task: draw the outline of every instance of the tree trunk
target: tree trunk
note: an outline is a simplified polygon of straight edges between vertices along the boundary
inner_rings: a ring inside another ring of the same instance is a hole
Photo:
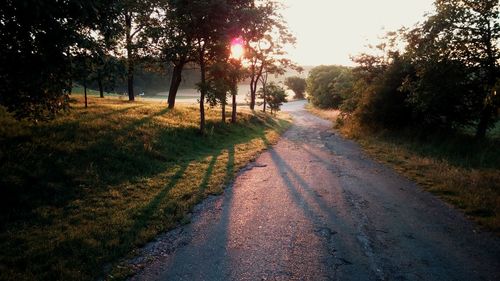
[[[258,83],[262,75],[264,67],[264,66],[263,62],[257,71],[256,73],[255,68],[255,66],[252,66],[252,73],[250,87],[251,88],[250,95],[251,93],[250,108],[252,110],[254,110],[256,101],[256,95]]]
[[[101,75],[98,75],[98,85],[100,94],[100,98],[104,98],[104,93],[103,88],[102,79]]]
[[[224,122],[225,124],[226,118],[226,94],[224,94],[224,95],[221,106],[222,108],[221,112],[221,116],[222,122]]]
[[[253,81],[251,81],[250,98],[250,109],[254,111],[256,99],[256,93],[257,83],[253,83],[255,82]],[[254,81],[256,82],[259,80]],[[251,79],[253,80],[253,78]]]
[[[127,12],[125,16],[126,28],[126,39],[127,61],[127,73],[128,91],[129,101],[133,101],[135,100],[134,89],[133,90],[134,84],[133,78],[134,64],[133,60],[132,41],[132,37],[131,33],[132,25],[132,17],[131,13]]]
[[[268,74],[266,71],[266,74],[262,76],[261,77],[262,86],[263,96],[263,112],[266,112],[267,98],[267,84]]]
[[[494,119],[493,117],[498,105],[495,104],[494,97],[494,90],[497,78],[496,73],[497,70],[495,62],[495,57],[493,53],[492,38],[492,29],[489,20],[486,20],[487,24],[486,29],[486,36],[485,41],[487,57],[487,61],[486,65],[488,73],[487,82],[487,93],[485,96],[485,104],[481,112],[480,119],[476,131],[476,138],[481,139],[485,138],[487,131]]]
[[[484,139],[488,130],[489,126],[490,126],[493,119],[494,108],[490,105],[486,105],[483,109],[481,113],[479,122],[476,131],[476,138],[480,139]]]
[[[199,128],[202,135],[205,133],[205,120],[204,101],[206,93],[206,89],[205,85],[206,81],[206,73],[204,55],[204,50],[202,49],[199,60],[201,77],[201,84],[202,86],[200,90],[200,126]]]
[[[73,81],[72,77],[70,80],[69,78],[69,84],[68,95],[71,95],[72,93]]]
[[[69,80],[69,84],[68,95],[70,95],[72,94],[73,80],[73,67],[72,56],[69,56],[69,78],[70,76]],[[67,53],[69,54],[71,53],[70,49],[68,46]]]
[[[185,64],[185,62],[182,62],[176,65],[175,65],[173,70],[171,82],[169,90],[168,101],[168,108],[172,109],[175,105],[175,101],[177,92],[179,87],[182,80],[182,71]]]
[[[236,123],[237,114],[236,110],[237,106],[236,101],[236,94],[233,90],[232,92],[232,112],[231,123]]]
[[[85,79],[84,81],[84,94],[85,108],[89,107],[88,106],[87,95],[87,84]]]

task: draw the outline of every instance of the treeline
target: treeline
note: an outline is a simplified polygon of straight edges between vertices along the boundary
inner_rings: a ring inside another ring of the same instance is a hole
[[[0,74],[3,84],[0,90],[0,103],[19,118],[28,118],[39,120],[53,117],[62,110],[68,108],[68,98],[75,83],[84,87],[84,92],[89,86],[98,87],[102,95],[103,91],[119,90],[125,80],[129,100],[133,101],[137,91],[135,75],[139,72],[167,73],[170,80],[168,103],[169,109],[175,106],[176,93],[187,70],[193,65],[197,66],[198,80],[197,87],[200,93],[200,131],[204,130],[204,111],[205,103],[222,105],[224,117],[226,100],[237,95],[237,82],[246,79],[251,83],[250,106],[254,110],[257,93],[260,88],[266,89],[267,77],[273,74],[283,74],[286,68],[300,69],[287,58],[284,46],[296,42],[279,12],[281,5],[278,1],[233,0],[193,1],[159,0],[132,0],[56,1],[21,0],[8,1],[0,6]],[[231,57],[231,43],[236,37],[244,50],[243,58]],[[236,117],[236,106],[234,102],[232,122]]]
[[[388,32],[384,42],[374,48],[380,55],[362,54],[352,59],[358,65],[353,68],[338,66],[322,66],[311,70],[308,79],[308,92],[312,103],[318,107],[341,109],[343,117],[367,129],[398,129],[411,128],[427,131],[455,131],[474,126],[477,138],[483,138],[488,130],[499,120],[500,94],[499,48],[500,44],[499,2],[495,0],[435,0],[435,14],[428,16],[424,22],[412,28],[404,28],[396,32]]]
[[[134,93],[136,96],[144,91],[146,96],[150,96],[160,92],[168,92],[172,76],[172,67],[165,66],[161,68],[152,69],[147,65],[138,64],[134,70]],[[90,79],[87,85],[87,88],[100,92],[102,98],[108,93],[114,93],[126,95],[128,94],[128,86],[126,74],[124,70],[125,63],[121,61],[122,66],[121,71],[117,73],[115,80],[103,80],[101,85],[94,79]],[[193,89],[199,81],[200,76],[199,69],[195,64],[183,70],[182,81],[179,88],[186,88]],[[79,87],[83,87],[83,81],[75,80]]]

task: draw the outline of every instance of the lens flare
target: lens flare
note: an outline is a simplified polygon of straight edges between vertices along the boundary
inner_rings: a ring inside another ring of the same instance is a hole
[[[243,57],[244,53],[243,40],[240,38],[235,38],[231,40],[231,55],[230,57],[234,59],[240,59]]]

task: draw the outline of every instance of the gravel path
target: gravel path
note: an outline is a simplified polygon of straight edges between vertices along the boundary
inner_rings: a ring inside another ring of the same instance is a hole
[[[460,213],[388,168],[369,159],[356,144],[340,137],[332,130],[330,122],[314,116],[303,110],[304,102],[294,102],[285,107],[294,117],[294,124],[273,148],[264,153],[240,173],[232,186],[227,188],[224,195],[210,198],[196,208],[191,223],[163,235],[140,251],[140,256],[131,261],[132,265],[146,265],[132,280],[500,280],[500,240],[491,234],[481,232]]]

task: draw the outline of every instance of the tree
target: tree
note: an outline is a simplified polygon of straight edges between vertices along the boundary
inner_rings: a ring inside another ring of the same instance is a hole
[[[226,115],[227,95],[231,93],[231,89],[232,83],[231,75],[228,75],[227,70],[230,69],[230,64],[226,61],[222,61],[211,65],[208,72],[209,76],[208,80],[209,86],[207,93],[207,101],[210,106],[213,107],[220,103],[221,107],[221,119],[224,123],[226,120]]]
[[[193,55],[200,69],[200,81],[197,86],[200,92],[200,131],[203,135],[205,128],[205,120],[204,103],[210,88],[210,82],[207,76],[207,72],[210,65],[229,57],[229,52],[228,48],[231,38],[235,38],[243,30],[248,29],[247,25],[249,21],[243,19],[246,12],[254,8],[254,2],[250,0],[227,0],[201,1],[202,0],[188,3],[178,7],[181,13],[186,15],[190,18],[189,31],[186,33],[193,34]],[[235,109],[236,103],[233,102],[233,123],[235,120]],[[236,86],[233,89],[233,100],[235,102]]]
[[[194,48],[194,29],[191,28],[191,18],[188,10],[184,7],[184,3],[174,0],[165,0],[160,2],[159,8],[161,8],[160,19],[157,25],[151,25],[146,29],[158,46],[160,60],[168,65],[171,72],[171,80],[169,88],[168,103],[168,108],[174,108],[176,96],[180,85],[182,81],[182,73],[185,66],[190,63],[196,62],[197,60],[193,52]]]
[[[87,93],[88,85],[92,82],[93,78],[92,74],[96,66],[95,63],[95,58],[90,55],[91,54],[85,53],[81,53],[74,57],[73,62],[73,69],[72,74],[74,79],[82,85],[84,89],[84,100],[85,108],[89,107],[88,106]]]
[[[4,105],[18,117],[27,117],[37,120],[53,117],[59,111],[68,107],[67,94],[71,86],[71,64],[72,50],[80,40],[82,35],[78,32],[83,29],[98,29],[96,19],[103,18],[108,6],[101,1],[62,1],[50,0],[44,1],[26,0],[24,1],[8,1],[0,5],[0,76],[3,83],[0,89],[0,104]]]
[[[271,114],[276,114],[280,109],[280,108],[284,102],[287,102],[286,97],[286,93],[284,88],[272,82],[267,85],[267,87],[264,98],[269,106],[271,111]]]
[[[307,93],[308,91],[310,101],[316,106],[323,108],[333,108],[338,109],[342,103],[351,93],[349,86],[342,85],[349,82],[351,69],[343,66],[318,66],[311,70],[307,79]]]
[[[401,87],[407,77],[413,73],[413,69],[406,59],[396,52],[391,54],[390,59],[382,61],[380,65],[371,65],[370,69],[366,65],[360,66],[368,72],[373,71],[373,74],[362,73],[367,76],[358,76],[358,79],[370,78],[364,81],[363,88],[356,88],[361,91],[360,97],[355,97],[358,103],[353,113],[356,120],[364,127],[368,127],[374,129],[384,128],[389,129],[400,129],[411,125],[415,125],[412,118],[412,108],[407,104],[409,93],[405,89]],[[356,76],[361,73],[355,70]],[[368,59],[369,63],[374,59]],[[365,60],[369,56],[364,56]],[[359,62],[364,62],[360,59]]]
[[[306,87],[306,80],[303,78],[296,76],[292,77],[287,77],[285,81],[285,86],[286,86],[291,90],[293,91],[295,95],[294,98],[297,99],[303,99]]]
[[[454,87],[447,90],[453,96],[455,91],[463,92],[465,81],[467,92],[462,95],[464,99],[460,104],[469,109],[463,113],[471,112],[467,120],[477,120],[476,136],[480,138],[484,137],[486,132],[494,123],[496,113],[500,107],[500,100],[494,89],[499,77],[499,40],[500,36],[499,9],[499,2],[495,0],[435,0],[436,13],[432,15],[422,24],[411,31],[407,34],[408,46],[407,51],[418,69],[418,73],[426,75],[432,75],[432,69],[436,63],[446,68],[445,64],[452,64],[461,69],[463,82],[458,84]],[[424,76],[416,77],[416,84],[423,84],[415,89],[415,93],[422,94],[431,85],[423,82],[428,81]]]
[[[113,9],[114,21],[113,23],[114,29],[110,29],[109,33],[120,39],[125,50],[125,57],[127,68],[127,84],[129,100],[135,101],[134,88],[134,72],[135,66],[139,58],[141,52],[146,53],[150,45],[148,34],[144,32],[147,26],[154,25],[158,25],[157,5],[155,0],[116,0],[115,5],[110,5]]]
[[[101,55],[96,58],[97,61],[93,75],[93,80],[97,81],[97,85],[100,93],[100,97],[103,98],[104,96],[104,91],[109,92],[114,90],[119,81],[120,81],[125,77],[126,73],[125,64],[120,60],[113,56],[107,55]]]
[[[217,61],[217,57],[227,49],[227,44],[226,33],[229,5],[224,1],[220,0],[218,1],[196,1],[182,4],[177,7],[181,13],[185,15],[191,19],[191,24],[185,28],[189,28],[188,33],[193,34],[194,45],[193,53],[200,68],[200,81],[198,84],[198,89],[200,93],[200,125],[199,130],[202,135],[205,131],[205,108],[204,103],[210,89],[210,84],[207,78],[207,71],[211,62]]]
[[[258,84],[262,82],[262,77],[268,74],[282,75],[288,67],[302,72],[302,69],[293,63],[290,59],[286,58],[287,54],[284,49],[286,45],[291,45],[295,44],[296,39],[289,31],[283,18],[279,12],[281,4],[275,1],[266,1],[266,2],[250,11],[245,16],[249,18],[250,25],[247,29],[243,30],[243,37],[247,43],[247,47],[246,58],[249,64],[250,90],[250,108],[254,110],[258,88]]]

